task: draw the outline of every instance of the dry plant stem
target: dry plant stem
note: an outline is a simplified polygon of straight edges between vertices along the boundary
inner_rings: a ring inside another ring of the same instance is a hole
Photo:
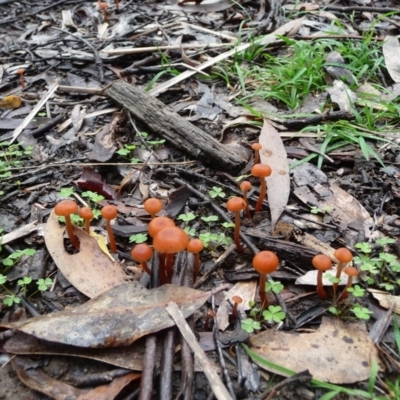
[[[110,249],[113,254],[117,253],[116,241],[115,240],[111,225],[110,220],[107,220],[107,221],[106,225],[109,239]]]
[[[232,400],[236,400],[235,390],[234,390],[232,382],[230,378],[230,375],[226,367],[225,359],[222,351],[220,338],[219,335],[219,330],[217,324],[214,324],[213,331],[214,341],[216,345],[219,360],[229,393],[231,394]],[[212,296],[212,306],[213,312],[216,312],[215,307],[215,296]]]
[[[234,241],[236,245],[238,252],[244,252],[244,249],[240,242],[240,214],[239,212],[235,212],[235,226]]]
[[[157,339],[155,335],[149,335],[146,340],[146,346],[144,358],[144,362],[141,379],[140,386],[140,393],[138,399],[141,400],[152,400],[153,382],[153,375],[155,366],[156,344]]]
[[[319,270],[318,269],[317,278],[317,289],[319,297],[324,300],[327,296],[327,294],[324,289],[323,284],[323,272]]]
[[[262,206],[264,198],[265,198],[266,190],[266,179],[263,177],[261,177],[260,180],[260,192],[258,200],[255,208],[255,212],[257,212],[261,211]]]
[[[392,320],[393,314],[396,304],[397,303],[393,302],[390,307],[385,314],[382,315],[374,324],[370,330],[369,335],[371,339],[375,345],[379,344],[383,336],[386,332]],[[395,313],[393,317],[397,318]]]
[[[159,388],[160,392],[160,398],[163,399],[168,400],[172,399],[172,389],[173,383],[172,381],[174,368],[173,365],[174,352],[175,348],[174,344],[175,340],[175,329],[170,327],[165,333],[163,347],[163,355],[161,361],[160,386]]]
[[[69,215],[67,216],[65,216],[66,226],[66,230],[69,238],[74,247],[78,250],[79,250],[79,242],[76,236],[74,235],[72,223]]]
[[[267,296],[265,290],[266,278],[266,274],[260,274],[259,285],[260,306],[260,310],[263,311],[268,305],[268,301]]]
[[[231,396],[219,377],[204,351],[200,346],[193,332],[188,325],[176,303],[170,302],[166,307],[166,311],[171,315],[183,336],[194,353],[201,367],[209,382],[210,386],[218,400],[232,400]]]
[[[174,178],[175,182],[181,185],[185,185],[189,190],[199,198],[206,202],[210,202],[212,208],[221,218],[227,222],[232,222],[230,217],[219,207],[215,203],[211,202],[210,198],[206,196],[197,190],[192,186],[183,180],[178,178]],[[243,232],[240,232],[240,237],[249,249],[255,254],[259,251],[250,240]],[[196,287],[198,287],[197,284],[196,282]]]

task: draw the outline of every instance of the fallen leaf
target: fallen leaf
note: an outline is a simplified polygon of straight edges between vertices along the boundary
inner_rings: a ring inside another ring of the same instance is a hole
[[[95,192],[102,195],[107,199],[116,199],[116,193],[114,189],[102,181],[101,175],[96,172],[92,168],[88,167],[83,167],[81,177],[75,182],[80,188]]]
[[[97,241],[80,228],[74,226],[74,231],[80,242],[80,251],[75,254],[68,254],[64,247],[64,234],[65,228],[59,224],[58,219],[53,210],[48,219],[44,233],[44,237],[47,248],[55,263],[61,272],[72,285],[87,296],[91,298],[96,296],[114,287],[126,282],[127,276],[117,262],[111,260],[99,247]]]
[[[400,59],[399,61],[400,45],[399,40],[394,36],[387,36],[382,47],[386,67],[390,76],[396,83],[400,82]]]
[[[171,301],[177,303],[186,318],[198,309],[211,296],[212,292],[202,292],[194,289],[167,284],[155,289],[148,290],[144,288],[137,282],[131,282],[117,286],[80,306],[62,311],[17,322],[0,324],[0,328],[14,329],[48,341],[82,347],[110,347],[127,346],[145,335],[173,326],[174,322],[165,309],[166,305]]]
[[[354,103],[357,99],[357,95],[352,91],[350,89],[343,81],[339,80],[335,80],[332,87],[325,90],[329,93],[331,98],[332,102],[338,104],[340,110],[350,112],[354,109]]]
[[[14,95],[10,95],[5,97],[0,101],[0,107],[7,109],[12,109],[19,108],[22,102],[21,97]]]
[[[289,333],[272,330],[265,331],[250,338],[250,347],[256,354],[269,361],[296,372],[300,372],[308,369],[315,379],[325,382],[340,384],[348,384],[365,380],[370,377],[372,360],[379,362],[378,352],[369,336],[364,323],[359,321],[355,322],[345,322],[335,318],[323,318],[321,325],[318,330],[313,333]],[[275,373],[281,374],[281,371],[276,371],[262,364],[258,364],[263,368]]]
[[[374,298],[378,300],[381,307],[388,309],[391,307],[392,303],[396,303],[395,304],[394,312],[400,315],[400,296],[394,296],[387,292],[382,291],[375,289],[368,289],[366,290],[372,294]]]
[[[273,173],[266,179],[267,183],[268,202],[269,202],[271,217],[271,230],[273,233],[275,225],[287,204],[290,192],[290,187],[289,166],[285,149],[279,134],[275,128],[266,120],[264,120],[264,124],[259,137],[259,142],[262,146],[260,153],[261,164],[262,163],[270,165]]]

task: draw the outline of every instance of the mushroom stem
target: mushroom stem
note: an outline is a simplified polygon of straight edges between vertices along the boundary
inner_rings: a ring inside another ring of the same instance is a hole
[[[141,265],[143,270],[150,276],[151,274],[151,270],[148,268],[147,263],[146,261],[142,261],[140,265]]]
[[[117,253],[117,248],[116,243],[112,229],[110,220],[107,220],[106,224],[108,236],[109,238],[110,249],[113,254]]]
[[[79,242],[77,238],[74,234],[73,230],[73,226],[71,220],[70,215],[66,215],[68,216],[65,216],[66,228],[67,233],[70,240],[74,247],[79,250]]]
[[[200,257],[199,253],[195,253],[194,256],[194,261],[193,278],[193,282],[195,282],[197,278],[198,274],[200,270]]]
[[[260,192],[258,200],[255,208],[255,212],[257,212],[261,211],[263,201],[265,197],[266,191],[266,180],[264,177],[260,177]]]
[[[175,253],[167,253],[165,259],[165,273],[167,281],[167,282],[171,282],[173,272],[173,268],[175,257]]]
[[[323,271],[319,270],[318,269],[317,278],[317,288],[318,294],[321,299],[325,299],[327,298],[327,294],[323,286]]]
[[[353,279],[353,277],[352,276],[348,276],[348,280],[346,285],[343,291],[339,297],[338,300],[339,301],[346,299],[348,297],[348,293],[347,289],[351,287]]]
[[[236,211],[235,214],[235,226],[234,241],[236,245],[238,253],[239,252],[244,252],[244,249],[240,242],[240,211]]]
[[[338,265],[337,263],[337,267],[336,278],[340,280],[341,274],[346,263],[341,261],[339,261]],[[334,295],[336,294],[337,286],[338,288],[338,283],[334,283],[333,286]]]
[[[259,285],[259,295],[261,304],[260,306],[260,310],[263,311],[268,305],[268,301],[267,296],[265,290],[266,278],[266,274],[260,274]]]

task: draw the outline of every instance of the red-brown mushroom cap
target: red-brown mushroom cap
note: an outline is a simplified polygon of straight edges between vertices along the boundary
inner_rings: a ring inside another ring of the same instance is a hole
[[[144,203],[144,207],[147,212],[152,215],[156,214],[162,210],[163,205],[161,201],[159,199],[155,198],[148,198]]]
[[[113,205],[105,205],[101,210],[102,217],[108,220],[111,220],[117,217],[118,212],[116,207]]]
[[[332,267],[332,263],[331,259],[327,256],[323,254],[319,254],[315,256],[314,256],[312,260],[312,263],[314,267],[320,271],[326,271],[328,270]]]
[[[157,217],[153,219],[152,219],[148,225],[148,229],[149,235],[153,238],[163,229],[170,227],[174,227],[175,225],[174,221],[170,218],[166,217]]]
[[[248,191],[252,188],[252,184],[248,181],[242,181],[240,185],[240,189],[243,191]]]
[[[77,212],[78,210],[78,205],[72,200],[63,200],[55,206],[54,211],[56,215],[60,216],[64,216],[64,217]]]
[[[353,277],[358,276],[359,272],[355,267],[351,266],[347,266],[343,271],[345,273],[349,276]]]
[[[191,240],[190,240],[187,247],[187,251],[191,253],[197,253],[201,252],[204,248],[204,244],[202,240],[196,238]]]
[[[257,151],[261,150],[262,146],[260,143],[253,143],[251,146],[253,150],[259,150]]]
[[[233,212],[237,212],[245,208],[245,203],[243,198],[239,197],[231,197],[227,202],[226,206],[229,211]]]
[[[267,177],[271,175],[272,171],[270,166],[266,164],[256,164],[252,167],[251,172],[251,173],[253,176],[262,178],[263,177]]]
[[[334,253],[335,258],[339,261],[343,263],[347,263],[353,260],[353,255],[348,249],[343,247],[336,250]]]
[[[153,254],[153,251],[149,245],[143,243],[135,246],[133,248],[131,252],[131,255],[134,260],[138,262],[144,262],[148,261],[152,258]]]
[[[189,240],[188,235],[180,228],[174,226],[163,229],[156,234],[153,240],[153,245],[154,249],[160,253],[169,254],[176,253],[186,250]]]
[[[89,207],[81,207],[79,211],[79,216],[85,220],[89,220],[93,219],[94,215],[92,211]]]
[[[279,264],[279,260],[277,256],[273,252],[269,251],[260,251],[259,253],[255,255],[252,262],[253,266],[256,270],[258,272],[261,274],[268,274],[273,272],[278,268]]]
[[[233,302],[237,304],[241,304],[243,301],[242,297],[238,296],[234,296],[231,298],[232,302]]]

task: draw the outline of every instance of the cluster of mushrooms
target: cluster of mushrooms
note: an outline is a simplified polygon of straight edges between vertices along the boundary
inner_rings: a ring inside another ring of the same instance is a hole
[[[204,249],[204,244],[199,238],[190,239],[186,232],[175,225],[173,219],[163,216],[156,216],[162,209],[162,202],[154,197],[144,201],[144,208],[151,215],[151,220],[148,226],[148,232],[153,240],[152,247],[147,244],[138,244],[134,246],[131,252],[132,257],[147,274],[151,273],[147,263],[153,256],[153,249],[160,254],[159,280],[160,284],[171,283],[175,255],[185,250],[194,254],[193,282],[196,280],[200,267],[199,253]],[[85,220],[85,231],[90,235],[90,222],[94,216],[92,210],[87,207],[79,207],[73,200],[64,200],[55,206],[55,215],[65,217],[67,234],[73,246],[79,250],[79,242],[73,231],[70,215],[79,212],[79,216]],[[261,310],[265,309],[268,305],[265,289],[266,277],[277,269],[279,265],[278,257],[271,251],[261,251],[254,256],[252,264],[256,271],[260,274],[259,287],[259,294],[261,302]],[[240,213],[244,209],[247,219],[252,218],[248,202],[247,194],[252,187],[251,182],[243,181],[240,185],[244,197],[231,197],[226,204],[227,209],[235,214],[235,228],[234,239],[238,252],[243,252],[244,248],[240,242]],[[256,143],[251,146],[255,152],[254,158],[255,162],[251,170],[252,175],[260,178],[261,183],[259,197],[255,207],[255,212],[260,212],[266,195],[266,177],[270,176],[272,171],[269,165],[260,163],[259,151],[262,149],[260,144]],[[333,266],[331,259],[325,255],[321,254],[314,257],[312,261],[314,267],[318,269],[317,285],[318,295],[324,300],[327,296],[322,284],[322,274]],[[110,221],[117,217],[117,208],[112,205],[102,207],[101,214],[107,222],[107,228],[111,253],[117,253],[117,248]],[[344,266],[352,260],[352,253],[344,247],[335,251],[335,256],[339,261],[337,273],[339,279]],[[346,287],[338,300],[346,299],[347,289],[351,286],[352,278],[358,274],[357,268],[348,266],[343,270],[349,277]],[[333,288],[335,297],[338,283],[334,283]],[[237,302],[233,299],[234,309]]]

